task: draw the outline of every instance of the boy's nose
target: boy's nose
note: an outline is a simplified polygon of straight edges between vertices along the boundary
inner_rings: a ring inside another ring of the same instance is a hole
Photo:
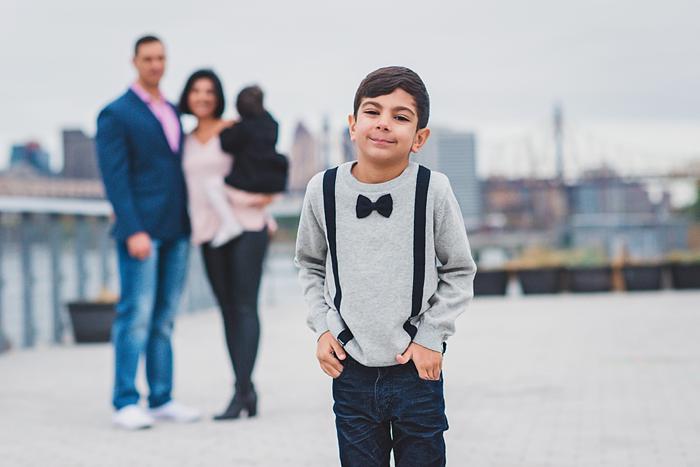
[[[381,119],[378,119],[376,126],[377,129],[382,130],[387,130],[388,128],[388,124],[383,118],[379,118]]]

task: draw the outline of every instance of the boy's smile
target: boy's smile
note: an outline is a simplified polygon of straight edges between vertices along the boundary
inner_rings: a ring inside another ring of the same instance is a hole
[[[418,152],[428,138],[429,131],[426,127],[417,131],[418,117],[415,102],[412,96],[401,88],[397,88],[389,94],[363,99],[358,109],[357,118],[351,115],[349,121],[351,138],[357,147],[358,169],[365,167],[374,171],[381,169],[386,170],[397,176],[408,165],[410,152]]]
[[[374,137],[372,136],[368,136],[368,139],[377,146],[383,147],[387,146],[391,144],[395,144],[397,143],[396,139],[392,138],[387,138],[380,135],[375,135]]]

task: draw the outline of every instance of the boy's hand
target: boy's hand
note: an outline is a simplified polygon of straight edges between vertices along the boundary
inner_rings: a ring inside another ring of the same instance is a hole
[[[442,354],[412,342],[403,354],[397,355],[396,359],[399,364],[405,364],[412,359],[421,379],[438,381],[440,377],[442,362]]]
[[[327,374],[333,378],[337,378],[343,372],[343,366],[340,360],[344,360],[346,357],[344,350],[340,343],[334,338],[330,331],[326,331],[319,339],[317,343],[317,353],[316,355],[319,361],[321,369]]]

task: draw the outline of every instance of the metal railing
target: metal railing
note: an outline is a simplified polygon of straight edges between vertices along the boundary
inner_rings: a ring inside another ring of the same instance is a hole
[[[110,222],[107,212],[90,211],[86,214],[65,212],[43,212],[38,209],[34,212],[14,210],[0,211],[0,351],[13,347],[31,347],[39,343],[66,343],[68,325],[66,307],[66,302],[98,299],[106,290],[114,296],[119,290],[114,241],[109,237]],[[198,254],[191,254],[188,283],[181,303],[183,311],[192,311],[212,307],[214,303]]]

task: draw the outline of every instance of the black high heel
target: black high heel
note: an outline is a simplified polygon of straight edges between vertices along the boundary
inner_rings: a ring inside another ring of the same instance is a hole
[[[249,418],[257,416],[257,395],[254,390],[253,390],[246,394],[236,393],[227,408],[224,412],[213,417],[213,419],[218,421],[236,419],[241,416],[241,412],[245,411]]]

